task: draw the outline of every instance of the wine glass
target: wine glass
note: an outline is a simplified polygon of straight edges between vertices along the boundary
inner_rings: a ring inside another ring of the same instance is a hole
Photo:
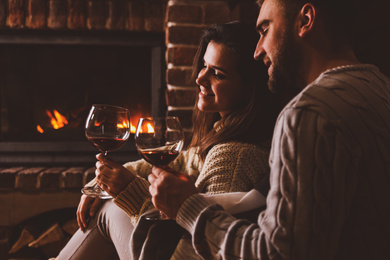
[[[163,168],[171,162],[178,156],[182,149],[184,144],[184,133],[179,120],[177,117],[169,116],[165,117],[154,117],[142,118],[139,120],[135,136],[135,141],[136,147],[140,155],[148,162],[153,165]],[[160,215],[156,216],[147,217],[146,220],[152,220],[165,219],[165,218],[160,211]]]
[[[86,137],[95,147],[106,155],[107,153],[121,148],[127,141],[130,135],[130,117],[128,109],[122,107],[104,104],[93,104],[87,119],[85,127],[85,133]],[[96,197],[104,199],[108,199],[113,198],[97,184],[93,186],[86,186],[82,189],[82,193],[92,197]]]

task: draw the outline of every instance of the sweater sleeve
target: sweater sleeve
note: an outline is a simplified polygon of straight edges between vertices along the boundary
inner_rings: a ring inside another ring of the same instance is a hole
[[[269,169],[268,163],[269,153],[269,147],[261,147],[250,144],[235,142],[230,142],[216,145],[211,149],[206,157],[204,165],[195,185],[200,193],[215,194],[230,192],[249,191],[257,185],[263,177],[268,177]]]
[[[115,197],[114,202],[117,205],[129,215],[134,225],[138,220],[139,216],[148,210],[153,208],[153,205],[151,201],[151,196],[149,192],[149,183],[147,180],[147,176],[151,173],[152,165],[142,159],[134,162],[129,162],[124,165],[127,169],[136,174],[136,178],[121,192]],[[182,152],[170,165],[174,170],[182,172],[191,176],[195,179],[199,174],[200,163],[195,149],[191,149]]]
[[[233,217],[217,205],[210,205],[199,195],[195,195],[186,200],[179,212],[177,218],[177,222],[191,233],[196,251],[206,259],[210,257],[228,259],[333,259],[340,239],[342,225],[346,218],[357,183],[353,175],[356,171],[359,158],[359,151],[342,132],[346,130],[339,127],[343,122],[327,122],[315,112],[301,109],[287,109],[279,118],[275,131],[275,136],[271,154],[271,189],[267,198],[267,209],[260,214],[257,225]]]

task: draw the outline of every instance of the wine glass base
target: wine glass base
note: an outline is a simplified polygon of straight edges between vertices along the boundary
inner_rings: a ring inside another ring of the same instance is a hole
[[[103,199],[111,199],[114,198],[105,191],[99,188],[100,189],[96,189],[96,187],[92,186],[90,187],[85,187],[82,189],[81,190],[82,193],[90,197],[98,198]]]
[[[145,219],[149,221],[153,220],[156,221],[161,220],[165,220],[169,219],[168,217],[161,212],[159,211],[160,212],[156,212],[156,214],[150,214],[144,217]]]

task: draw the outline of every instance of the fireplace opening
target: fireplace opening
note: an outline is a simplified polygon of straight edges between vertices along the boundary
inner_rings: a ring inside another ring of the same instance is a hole
[[[155,33],[75,32],[11,33],[0,36],[0,71],[2,76],[0,80],[0,153],[4,153],[0,163],[38,163],[42,161],[36,155],[47,153],[62,156],[46,159],[53,163],[57,161],[64,163],[68,156],[69,164],[76,161],[87,162],[95,159],[86,159],[81,155],[97,151],[85,140],[84,129],[85,121],[92,104],[103,103],[121,106],[129,108],[133,130],[141,116],[156,116],[165,114],[163,83],[164,50],[163,35]],[[117,154],[133,152],[135,150],[133,141],[129,141]]]

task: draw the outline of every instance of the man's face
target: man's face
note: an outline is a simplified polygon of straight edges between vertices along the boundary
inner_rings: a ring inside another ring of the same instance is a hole
[[[278,2],[278,0],[265,0],[261,8],[257,21],[256,27],[260,35],[260,37],[253,57],[257,60],[262,60],[268,68],[269,81],[268,86],[271,91],[275,93],[285,93],[296,92],[299,82],[299,78],[301,67],[302,53],[294,38],[293,21],[288,21],[284,14],[283,7]]]

